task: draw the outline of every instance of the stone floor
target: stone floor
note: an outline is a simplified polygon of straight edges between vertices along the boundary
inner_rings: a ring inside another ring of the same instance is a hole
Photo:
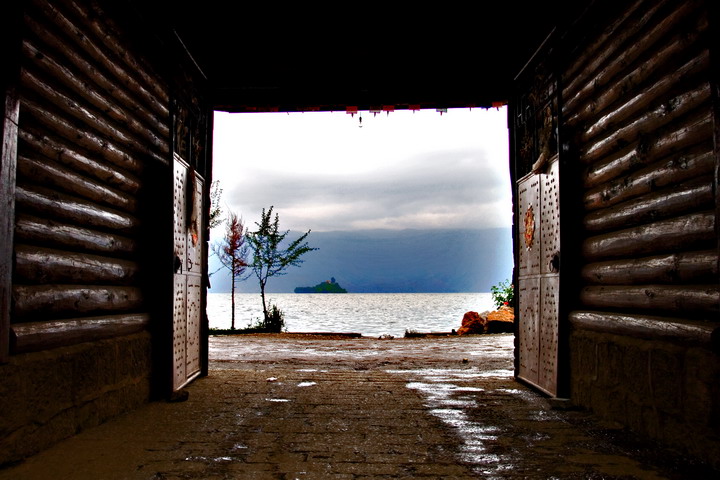
[[[617,426],[598,423],[586,412],[551,408],[548,400],[512,379],[512,335],[386,340],[364,339],[323,339],[289,336],[211,337],[211,375],[190,385],[188,401],[176,403],[156,402],[72,438],[16,466],[0,471],[0,479],[106,480],[121,479],[167,480],[194,479],[458,479],[681,479],[719,478],[717,473],[632,437]]]

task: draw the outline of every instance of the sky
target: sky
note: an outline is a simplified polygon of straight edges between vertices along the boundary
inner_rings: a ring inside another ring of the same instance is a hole
[[[512,211],[508,161],[508,135],[506,109],[488,109],[450,109],[442,114],[434,110],[384,112],[375,114],[364,111],[354,115],[344,112],[267,113],[215,113],[213,156],[213,180],[219,180],[223,191],[221,205],[225,211],[235,211],[251,230],[263,209],[272,206],[279,215],[281,230],[306,231],[345,231],[369,229],[434,229],[510,227]]]

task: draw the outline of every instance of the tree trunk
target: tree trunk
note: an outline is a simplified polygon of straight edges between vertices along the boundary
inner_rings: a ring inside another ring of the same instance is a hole
[[[235,330],[235,295],[234,297],[235,291],[235,277],[234,272],[231,272],[231,330]]]
[[[262,281],[260,282],[261,294],[262,304],[263,308],[264,320],[266,322],[268,318],[268,312],[266,304],[265,291],[265,283],[266,282]]]

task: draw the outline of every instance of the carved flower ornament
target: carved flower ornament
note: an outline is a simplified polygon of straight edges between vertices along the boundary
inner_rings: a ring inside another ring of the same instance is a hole
[[[526,247],[529,251],[532,247],[534,239],[535,225],[535,220],[532,205],[529,205],[525,213],[524,222],[524,236]]]

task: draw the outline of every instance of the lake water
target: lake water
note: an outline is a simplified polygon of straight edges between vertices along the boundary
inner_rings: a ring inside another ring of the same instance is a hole
[[[390,335],[401,338],[407,329],[423,332],[435,331],[449,331],[460,328],[463,315],[468,311],[481,312],[494,309],[491,293],[442,293],[386,294],[382,293],[366,294],[286,294],[268,294],[269,305],[275,303],[284,314],[288,332],[356,332],[366,336]],[[243,328],[263,317],[260,294],[236,294],[235,328]],[[230,328],[231,318],[231,297],[229,293],[208,293],[208,315],[210,328]]]

